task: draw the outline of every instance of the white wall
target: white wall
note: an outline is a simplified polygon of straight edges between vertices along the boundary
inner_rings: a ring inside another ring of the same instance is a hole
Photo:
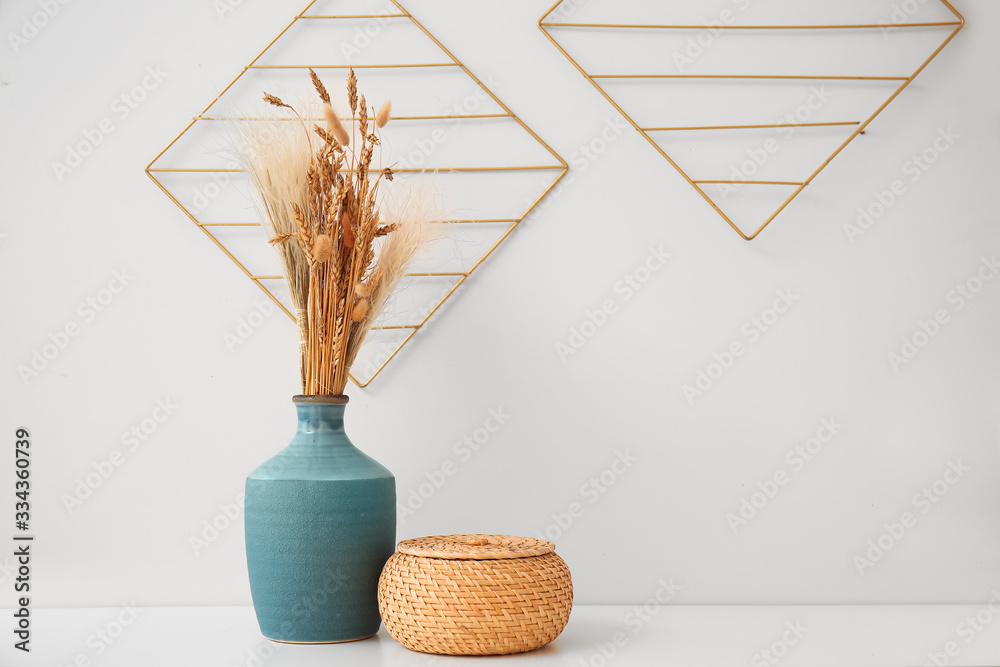
[[[999,280],[960,309],[947,295],[998,253],[998,95],[987,83],[999,54],[994,32],[1000,8],[989,0],[957,0],[969,23],[937,60],[753,243],[742,241],[671,167],[631,128],[583,170],[579,152],[620,116],[548,41],[535,25],[548,3],[416,0],[407,7],[481,79],[494,76],[496,94],[572,165],[562,187],[528,218],[370,388],[350,390],[349,431],[357,444],[394,470],[403,501],[448,460],[459,470],[399,527],[399,537],[456,532],[550,533],[574,572],[578,603],[639,603],[670,578],[683,586],[678,603],[804,603],[979,602],[997,583],[1000,556],[997,353]],[[0,163],[0,277],[5,283],[1,431],[11,449],[16,426],[31,428],[37,606],[249,603],[240,517],[197,555],[188,542],[238,498],[245,474],[292,436],[297,373],[293,325],[275,315],[232,353],[223,341],[263,296],[148,179],[142,169],[300,8],[301,3],[246,0],[221,17],[211,3],[70,3],[16,52],[7,39],[40,5],[16,0],[0,9],[0,140],[5,158]],[[849,243],[844,227],[903,171],[947,127],[961,136],[868,232]],[[742,324],[769,307],[779,290],[791,290],[796,303],[693,405],[681,390],[734,341],[750,342]],[[779,470],[791,480],[735,535],[726,515]],[[940,308],[950,317],[930,343],[896,373],[886,357]],[[105,117],[115,126],[82,165],[58,181],[51,165]],[[579,351],[562,361],[555,347],[608,298],[619,308]],[[853,560],[908,510],[916,520],[881,560],[860,574]],[[81,330],[36,377],[23,382],[16,368],[73,321]],[[672,257],[632,299],[615,292],[615,284],[661,246]],[[62,498],[117,449],[124,460],[82,505],[68,511]],[[785,453],[810,439],[826,419],[843,425],[832,441],[794,475]],[[168,74],[126,118],[111,105],[145,77],[147,66]],[[131,451],[121,435],[153,414],[158,400],[178,406],[150,437]],[[953,461],[968,469],[928,511],[912,498],[944,475]],[[457,443],[476,434],[493,410],[506,414],[504,426],[469,458]],[[132,278],[92,319],[79,305],[106,287],[117,270]],[[621,455],[635,461],[601,494],[586,486]],[[12,453],[0,456],[0,495],[13,511]],[[574,502],[582,512],[565,527]]]

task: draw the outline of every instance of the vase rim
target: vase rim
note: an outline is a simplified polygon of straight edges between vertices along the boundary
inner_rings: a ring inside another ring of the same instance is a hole
[[[343,405],[348,403],[349,399],[348,395],[296,395],[291,398],[294,404],[322,404]]]

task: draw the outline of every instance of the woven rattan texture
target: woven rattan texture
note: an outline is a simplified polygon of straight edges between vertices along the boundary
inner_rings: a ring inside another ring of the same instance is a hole
[[[379,581],[379,606],[383,622],[392,637],[408,649],[429,653],[456,655],[494,655],[524,652],[544,646],[559,635],[568,621],[572,606],[573,591],[570,573],[564,561],[555,553],[523,558],[487,560],[461,560],[421,557],[397,552],[387,562]]]
[[[397,550],[401,553],[419,556],[449,559],[478,559],[519,558],[542,555],[553,552],[556,546],[551,542],[533,538],[486,534],[460,535],[431,536],[405,540],[398,544]]]

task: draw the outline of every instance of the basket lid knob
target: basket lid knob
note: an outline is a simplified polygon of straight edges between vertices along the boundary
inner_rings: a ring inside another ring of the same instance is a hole
[[[466,543],[471,546],[485,546],[489,544],[489,540],[485,538],[481,537],[475,537],[467,540]]]

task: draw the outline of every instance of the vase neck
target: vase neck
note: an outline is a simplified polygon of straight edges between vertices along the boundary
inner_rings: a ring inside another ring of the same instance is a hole
[[[317,403],[313,402],[307,403],[295,402],[298,421],[298,433],[304,434],[323,433],[344,433],[344,420],[345,404]]]

